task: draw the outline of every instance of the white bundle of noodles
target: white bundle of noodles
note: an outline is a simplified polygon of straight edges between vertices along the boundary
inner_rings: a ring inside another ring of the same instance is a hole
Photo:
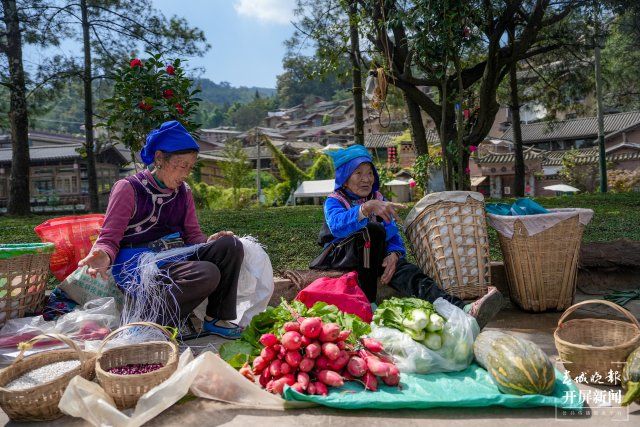
[[[122,324],[141,321],[157,322],[161,318],[167,323],[183,326],[175,309],[175,294],[180,291],[161,264],[187,260],[205,243],[157,252],[145,252],[125,263],[123,270],[127,272],[125,278],[127,293],[133,296],[125,299],[121,317]],[[273,270],[268,256],[261,245],[251,235],[239,239],[243,245],[244,257],[239,276],[237,309],[238,313],[237,322],[242,326],[246,326],[254,315],[264,311],[273,291]],[[158,338],[158,332],[149,328],[130,329],[125,338],[135,342]],[[202,302],[201,308],[206,307],[207,299]]]
[[[162,319],[167,323],[182,327],[184,321],[180,321],[178,314],[175,310],[176,304],[175,293],[180,291],[174,282],[158,264],[183,261],[195,253],[204,243],[157,252],[144,252],[126,262],[123,267],[127,292],[121,315],[122,324],[145,321],[152,322],[157,322]],[[122,333],[121,340],[129,342],[141,342],[158,339],[161,334],[158,330],[151,328],[131,328]]]

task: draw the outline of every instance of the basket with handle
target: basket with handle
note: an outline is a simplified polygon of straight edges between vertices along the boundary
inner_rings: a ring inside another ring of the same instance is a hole
[[[12,318],[20,318],[28,314],[37,312],[43,304],[49,272],[49,261],[54,248],[53,243],[31,243],[27,244],[0,244],[0,327],[8,320]]]
[[[563,313],[559,320],[554,335],[555,345],[566,370],[575,376],[585,373],[587,381],[592,382],[591,377],[598,373],[603,380],[609,371],[621,373],[626,359],[631,352],[640,345],[640,322],[628,311],[614,303],[606,300],[588,300],[573,305]],[[600,304],[608,306],[625,316],[630,322],[611,319],[590,318],[566,320],[569,316],[582,306]]]
[[[18,421],[44,421],[56,419],[63,415],[59,409],[58,404],[67,386],[73,377],[79,375],[86,379],[90,380],[94,378],[95,353],[81,350],[75,342],[63,335],[51,333],[36,336],[22,345],[20,353],[10,366],[0,371],[0,406],[10,419]],[[44,366],[70,360],[80,360],[79,366],[63,374],[48,381],[30,388],[15,390],[5,388],[8,384],[26,373]],[[25,351],[38,341],[51,338],[56,339],[68,345],[70,349],[50,350],[24,357]]]
[[[170,332],[162,326],[151,322],[133,322],[116,329],[104,338],[99,348],[95,368],[98,381],[108,395],[112,397],[118,409],[125,409],[134,407],[141,396],[170,377],[176,371],[178,363],[178,348]],[[116,336],[124,331],[134,327],[151,327],[159,330],[171,340],[169,341],[152,341],[116,347],[104,350],[104,346]],[[121,375],[108,372],[111,368],[128,365],[129,364],[162,364],[161,368],[151,372],[141,374]]]
[[[489,238],[488,238],[483,195],[476,192],[453,191],[429,194],[417,203],[405,220],[405,230],[412,247],[418,266],[428,275],[433,278],[440,287],[448,293],[463,299],[474,299],[486,295],[490,280]]]

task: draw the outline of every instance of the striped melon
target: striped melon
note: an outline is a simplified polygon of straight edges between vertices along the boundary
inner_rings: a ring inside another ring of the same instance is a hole
[[[552,363],[545,353],[533,342],[498,331],[483,331],[477,338],[474,344],[474,355],[479,364],[486,369],[502,393],[518,395],[541,394],[548,395],[553,392],[555,381],[555,373]]]
[[[640,404],[640,346],[628,356],[625,366],[623,369],[621,379],[623,388],[626,392],[621,403],[622,406],[626,406],[634,401]]]

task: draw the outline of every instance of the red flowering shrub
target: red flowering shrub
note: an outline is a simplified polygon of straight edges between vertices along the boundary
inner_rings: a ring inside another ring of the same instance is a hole
[[[107,127],[114,139],[120,142],[133,151],[139,151],[144,143],[147,134],[164,122],[170,120],[179,120],[190,132],[194,132],[200,127],[192,118],[198,107],[199,100],[196,96],[199,91],[192,89],[193,83],[186,75],[179,59],[168,61],[163,60],[160,55],[155,55],[143,61],[137,58],[130,59],[123,63],[115,72],[114,96],[104,101],[109,112],[106,122],[99,124]]]

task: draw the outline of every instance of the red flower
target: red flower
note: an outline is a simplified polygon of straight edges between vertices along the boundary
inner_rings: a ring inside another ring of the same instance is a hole
[[[141,101],[138,103],[138,107],[143,110],[145,111],[149,111],[153,108],[152,105],[145,103],[147,102]]]
[[[370,248],[371,246],[371,242],[369,241],[365,241],[364,246],[366,248]]]
[[[469,151],[472,152],[478,151],[477,150],[477,146],[473,145],[470,145],[469,147]]]
[[[166,70],[167,74],[172,75],[174,75],[175,74],[175,70],[173,66],[172,65],[168,65],[166,68]]]
[[[466,175],[470,174],[470,169],[471,168],[467,167],[465,169],[465,174],[468,174]]]
[[[174,91],[171,89],[165,89],[163,92],[163,96],[165,99],[169,99],[173,97],[174,95]]]
[[[183,114],[184,113],[183,106],[182,108],[181,104],[176,104],[176,109],[179,114]]]
[[[142,67],[143,65],[141,60],[137,58],[135,58],[130,61],[130,67],[133,68],[138,67]]]
[[[411,179],[409,181],[409,187],[412,188],[416,187],[417,184],[415,180]]]

